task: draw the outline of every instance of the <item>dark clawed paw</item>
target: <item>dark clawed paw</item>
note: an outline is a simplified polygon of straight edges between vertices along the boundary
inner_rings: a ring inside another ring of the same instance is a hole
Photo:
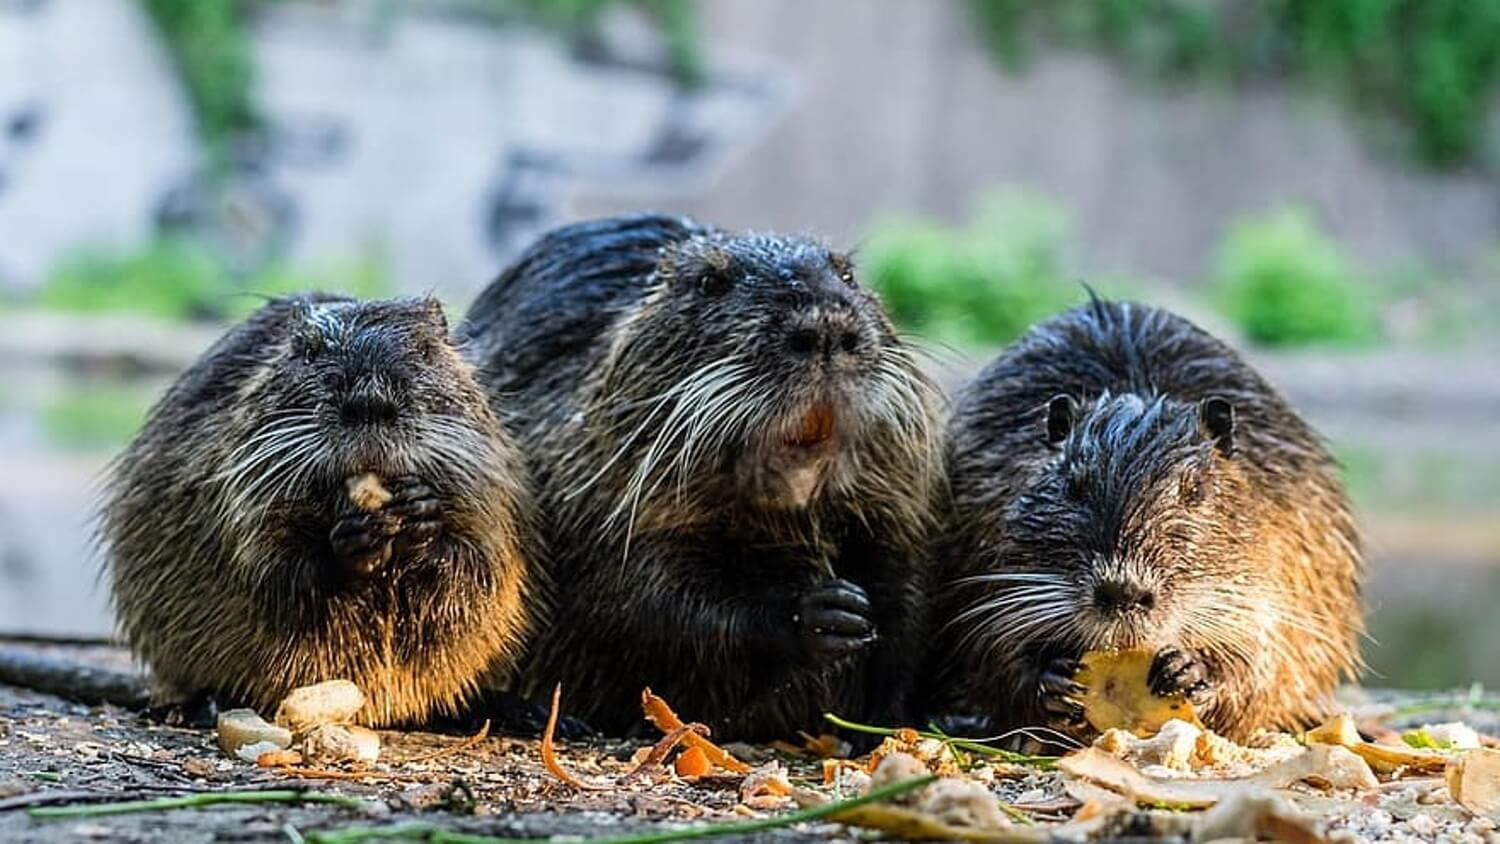
[[[1081,665],[1078,660],[1066,657],[1058,657],[1050,661],[1040,674],[1038,688],[1042,710],[1053,725],[1066,729],[1078,729],[1086,725],[1084,708],[1081,699],[1088,689],[1074,679]]]
[[[1207,666],[1190,653],[1173,647],[1160,650],[1156,655],[1148,674],[1148,683],[1153,694],[1164,697],[1182,693],[1195,705],[1203,705],[1212,700],[1214,692]]]
[[[802,596],[794,616],[799,637],[807,653],[815,664],[825,665],[856,653],[872,645],[878,638],[874,622],[869,618],[871,606],[865,591],[858,585],[844,579],[836,579],[821,584]]]
[[[182,700],[149,707],[143,713],[148,720],[168,726],[198,729],[211,729],[215,727],[220,708],[216,699],[208,695],[199,695]]]
[[[329,534],[330,543],[336,560],[350,573],[360,576],[367,576],[380,568],[388,561],[391,554],[391,539],[397,528],[397,523],[383,511],[370,512],[356,511],[340,518],[335,523]]]
[[[421,548],[435,540],[442,533],[443,527],[441,517],[442,505],[435,489],[423,481],[412,476],[403,476],[391,480],[392,498],[382,510],[399,521],[401,546],[408,549]]]

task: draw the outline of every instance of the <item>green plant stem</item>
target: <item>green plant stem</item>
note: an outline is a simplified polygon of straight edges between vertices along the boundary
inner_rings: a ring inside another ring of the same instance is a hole
[[[1500,698],[1489,698],[1471,699],[1463,697],[1420,702],[1394,708],[1389,717],[1398,718],[1432,712],[1465,709],[1480,711],[1500,711]]]
[[[366,800],[345,796],[293,790],[264,790],[260,791],[233,791],[79,806],[43,807],[28,810],[28,815],[37,818],[70,818],[194,808],[223,804],[246,803],[319,803],[353,807],[365,806]]]
[[[1056,757],[1030,755],[991,747],[978,740],[950,737],[939,732],[914,730],[920,738],[940,741],[955,748],[970,752],[993,757],[1009,763],[1029,766],[1044,770],[1049,770],[1055,767]],[[898,729],[861,724],[849,721],[831,713],[825,713],[824,718],[834,725],[851,731],[875,735],[892,736],[898,733]]]
[[[878,802],[913,791],[936,780],[937,776],[925,775],[873,790],[863,796],[796,811],[777,817],[760,820],[695,826],[653,833],[585,839],[590,844],[647,844],[749,834],[832,817],[858,806]],[[431,824],[406,824],[386,827],[356,827],[325,832],[309,832],[304,837],[313,844],[357,844],[370,840],[390,839],[424,841],[433,844],[514,844],[535,839],[513,839],[453,832]]]

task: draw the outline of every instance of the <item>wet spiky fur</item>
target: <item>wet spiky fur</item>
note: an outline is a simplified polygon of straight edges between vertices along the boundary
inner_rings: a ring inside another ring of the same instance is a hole
[[[461,331],[493,396],[514,410],[513,429],[532,464],[550,554],[546,564],[559,589],[556,623],[541,632],[526,660],[526,686],[535,695],[561,680],[569,707],[597,727],[615,733],[640,723],[639,690],[648,684],[689,717],[708,723],[721,737],[792,737],[798,729],[822,731],[824,710],[885,719],[904,713],[920,647],[932,498],[937,470],[937,397],[874,298],[855,281],[848,258],[812,241],[773,235],[727,233],[680,218],[644,215],[577,223],[546,235],[480,297]],[[879,641],[836,666],[807,666],[789,638],[797,597],[831,572],[867,590]],[[776,461],[776,444],[820,396],[837,407],[843,441],[805,508],[761,507],[745,490],[762,488]],[[788,325],[847,318],[850,352],[822,369],[784,355]]]
[[[1100,648],[1173,647],[1198,655],[1217,690],[1203,717],[1213,729],[1239,738],[1256,728],[1296,728],[1322,715],[1340,674],[1353,675],[1359,665],[1358,642],[1362,629],[1360,542],[1336,469],[1318,438],[1277,393],[1228,347],[1178,316],[1141,305],[1095,301],[1037,326],[994,361],[963,392],[949,426],[949,465],[952,500],[945,527],[948,573],[940,650],[953,650],[946,681],[971,708],[991,714],[1002,728],[1043,724],[1037,678],[1049,660]],[[1149,611],[1117,616],[1098,610],[1091,590],[1110,577],[1137,584],[1152,601]],[[1219,449],[1200,421],[1200,402],[1212,396],[1227,400],[1234,412],[1232,449]],[[1061,394],[1078,403],[1067,439],[1048,445],[1048,402]]]
[[[225,336],[169,389],[114,469],[102,517],[102,535],[119,627],[138,657],[150,667],[160,698],[211,694],[223,704],[251,705],[268,714],[291,688],[336,677],[353,680],[369,698],[361,720],[381,726],[454,711],[483,681],[496,679],[513,669],[533,594],[522,542],[527,507],[523,467],[476,381],[451,344],[436,301],[402,300],[363,303],[328,295],[275,299]],[[336,514],[349,505],[344,479],[361,472],[419,477],[435,492],[443,531],[427,547],[397,555],[367,577],[350,577],[334,562],[329,536]],[[401,414],[386,424],[355,427],[340,418],[339,401],[356,389],[390,402]]]

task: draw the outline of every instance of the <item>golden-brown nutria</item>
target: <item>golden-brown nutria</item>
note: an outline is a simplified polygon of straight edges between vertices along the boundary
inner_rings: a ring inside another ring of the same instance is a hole
[[[557,584],[557,621],[540,632],[522,670],[532,695],[561,680],[574,713],[612,733],[640,724],[640,690],[648,685],[721,735],[745,738],[794,737],[797,730],[822,731],[825,710],[886,721],[904,717],[920,651],[933,487],[938,482],[936,396],[874,297],[857,281],[848,257],[810,240],[771,234],[737,234],[678,218],[644,215],[579,223],[547,234],[481,295],[460,331],[493,397],[505,403],[536,480],[551,580]]]
[[[971,708],[986,712],[1002,727],[1044,724],[1078,727],[1081,713],[1074,673],[1079,655],[1097,649],[1149,648],[1157,652],[1150,679],[1157,692],[1185,691],[1200,706],[1206,725],[1238,738],[1257,728],[1294,728],[1320,717],[1341,674],[1355,673],[1362,625],[1360,541],[1334,464],[1313,431],[1266,382],[1230,348],[1182,318],[1157,308],[1095,301],[1038,325],[990,364],[962,393],[949,427],[950,502],[944,551],[951,566],[940,649],[956,653],[945,674]]]
[[[107,491],[102,530],[119,629],[152,673],[160,698],[203,695],[268,710],[294,687],[333,678],[352,679],[367,695],[362,721],[380,726],[454,711],[482,679],[497,678],[514,667],[533,596],[523,546],[527,499],[523,466],[469,368],[452,346],[440,306],[432,300],[359,301],[311,294],[274,300],[227,334],[171,387],[119,461]]]

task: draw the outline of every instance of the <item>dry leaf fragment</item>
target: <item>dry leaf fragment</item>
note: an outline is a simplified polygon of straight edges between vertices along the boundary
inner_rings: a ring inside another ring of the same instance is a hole
[[[1488,748],[1468,749],[1450,761],[1444,773],[1450,793],[1456,802],[1475,814],[1496,821],[1500,821],[1500,750]]]
[[[1201,726],[1192,704],[1181,694],[1164,697],[1157,696],[1149,689],[1148,676],[1156,654],[1143,648],[1123,651],[1094,651],[1083,655],[1075,680],[1087,689],[1082,701],[1085,711],[1085,717],[1094,728],[1101,731],[1116,728],[1129,730],[1140,737],[1155,734],[1169,721],[1174,719]]]
[[[709,740],[706,736],[695,733],[688,733],[684,738],[684,742],[690,746],[700,748],[715,766],[734,773],[747,774],[751,772],[751,766],[736,758]],[[642,693],[642,706],[645,717],[664,733],[669,733],[686,725],[663,699],[653,694],[647,687]]]

